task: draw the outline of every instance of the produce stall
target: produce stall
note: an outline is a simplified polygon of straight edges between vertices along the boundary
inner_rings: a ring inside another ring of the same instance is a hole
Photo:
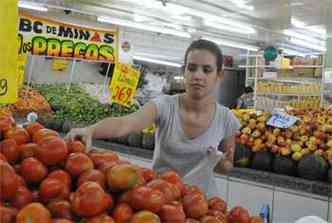
[[[119,157],[117,153],[107,150],[94,149],[88,152],[83,144],[79,141],[64,141],[56,131],[46,128],[37,122],[31,123],[23,128],[16,126],[15,120],[9,116],[2,116],[0,122],[2,137],[0,143],[0,168],[2,175],[0,179],[1,193],[0,199],[2,203],[0,210],[1,222],[35,222],[62,222],[151,222],[155,223],[166,222],[227,222],[231,223],[240,222],[263,222],[260,216],[251,216],[245,208],[239,206],[229,207],[223,198],[217,197],[207,198],[203,192],[197,186],[184,184],[175,171],[167,171],[158,175],[151,169],[134,164]]]
[[[314,33],[326,24],[307,25],[318,23],[314,17],[326,22],[331,20],[319,16],[329,14],[317,10],[314,4],[302,1],[285,5],[277,1],[266,1],[263,6],[259,0],[241,1],[170,1],[136,1],[128,0],[98,1],[4,0],[0,5],[0,18],[4,19],[5,38],[0,38],[0,49],[11,49],[0,53],[6,56],[0,62],[0,223],[175,223],[292,223],[304,216],[315,215],[331,223],[332,216],[332,111],[323,108],[331,103],[332,76],[325,64],[325,57],[330,58],[325,46],[326,34]],[[207,197],[198,186],[185,184],[174,170],[158,174],[152,168],[156,125],[123,137],[92,141],[95,149],[88,151],[81,141],[70,142],[63,139],[70,129],[90,125],[108,117],[117,117],[130,114],[156,95],[181,93],[185,91],[182,70],[184,51],[194,38],[209,39],[220,45],[224,54],[224,81],[215,92],[220,104],[233,107],[245,86],[254,86],[255,110],[234,112],[243,125],[236,137],[234,168],[227,175],[218,164],[214,170],[219,192],[217,197]],[[149,85],[159,91],[144,98],[146,94],[137,95],[136,90],[146,84],[145,73],[151,66],[154,71],[148,74],[157,80]],[[314,11],[306,23],[299,26],[294,17],[301,17],[302,3]],[[265,59],[265,53],[270,47],[283,51],[276,60]],[[288,119],[296,120],[289,126],[275,126],[270,122],[278,113],[281,124],[288,123]],[[29,123],[25,116],[32,112],[38,114],[38,121]],[[295,37],[309,42],[303,44],[293,43]],[[17,47],[19,52],[17,62],[13,55]],[[7,12],[12,12],[9,19],[3,17]],[[253,3],[251,10],[245,8]],[[264,15],[272,15],[267,20]]]

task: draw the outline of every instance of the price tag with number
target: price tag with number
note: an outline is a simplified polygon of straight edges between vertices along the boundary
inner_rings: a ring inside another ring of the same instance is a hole
[[[297,117],[292,116],[285,113],[273,113],[269,120],[267,121],[267,125],[268,125],[279,128],[288,128],[295,124],[298,119]]]
[[[134,98],[136,91],[137,86],[140,76],[140,72],[132,67],[130,64],[116,64],[115,68],[110,87],[112,94],[112,102],[120,104],[128,107],[131,106],[133,98]]]
[[[17,82],[17,62],[18,42],[17,38],[18,24],[17,26],[18,17],[17,0],[1,0],[0,14],[0,18],[2,22],[0,32],[0,79],[0,104],[15,103],[17,100],[17,93],[18,89]]]

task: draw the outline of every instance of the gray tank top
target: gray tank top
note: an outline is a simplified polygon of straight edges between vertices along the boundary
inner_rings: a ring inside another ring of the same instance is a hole
[[[217,104],[217,108],[210,126],[207,130],[197,137],[192,139],[187,138],[182,128],[179,113],[179,95],[175,96],[162,96],[153,100],[157,108],[157,119],[156,123],[157,127],[155,138],[155,148],[153,160],[153,168],[159,173],[169,170],[174,170],[182,177],[184,176],[200,162],[206,156],[208,147],[218,148],[223,139],[227,138],[235,134],[240,127],[240,124],[238,120],[228,108]],[[212,170],[201,170],[206,172],[206,179],[199,186],[207,193],[208,197],[218,195],[218,193]]]

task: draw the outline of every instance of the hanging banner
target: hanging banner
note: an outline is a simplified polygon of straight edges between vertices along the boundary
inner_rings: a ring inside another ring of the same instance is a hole
[[[136,93],[136,90],[140,76],[140,72],[132,67],[132,65],[128,64],[116,64],[114,72],[112,78],[110,89],[112,93],[112,103],[117,103],[128,107],[132,105],[132,101]]]
[[[19,53],[27,53],[28,52],[34,55],[42,55],[50,57],[58,57],[107,62],[110,63],[116,63],[118,60],[118,33],[115,31],[107,31],[69,24],[65,24],[58,21],[49,19],[22,14],[19,21]]]
[[[0,104],[4,104],[15,103],[17,100],[18,89],[17,82],[17,50],[18,46],[17,37],[17,29],[18,13],[17,0],[0,0],[0,19],[1,23],[0,34],[0,94]]]

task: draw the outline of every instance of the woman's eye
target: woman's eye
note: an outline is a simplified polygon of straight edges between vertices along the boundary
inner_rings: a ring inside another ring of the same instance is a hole
[[[196,71],[197,67],[193,65],[189,65],[188,68],[189,71],[192,72]]]
[[[204,67],[203,70],[204,73],[208,74],[212,72],[214,70],[210,67]]]

